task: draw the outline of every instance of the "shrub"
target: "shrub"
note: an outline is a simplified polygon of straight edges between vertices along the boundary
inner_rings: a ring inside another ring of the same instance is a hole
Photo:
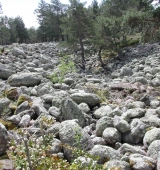
[[[68,55],[64,56],[60,61],[60,64],[58,66],[58,71],[53,73],[52,75],[48,77],[53,83],[62,83],[64,78],[66,74],[71,73],[76,71],[75,66],[73,61],[70,61],[70,55]]]
[[[13,159],[14,166],[16,170],[54,170],[52,169],[59,170],[103,170],[102,165],[100,165],[96,164],[95,158],[87,153],[86,153],[81,149],[74,148],[63,144],[63,147],[69,147],[77,157],[82,156],[90,160],[88,164],[84,166],[80,160],[76,160],[71,163],[68,162],[57,155],[51,154],[50,155],[48,151],[49,151],[52,144],[52,140],[54,136],[53,134],[45,134],[44,131],[44,123],[47,123],[48,127],[53,123],[52,120],[48,120],[48,119],[44,117],[45,118],[42,117],[40,121],[41,137],[38,138],[34,135],[30,135],[26,128],[17,130],[17,131],[20,138],[17,140],[10,140],[9,145],[10,143],[10,148],[7,152],[8,156],[12,161]],[[80,136],[79,133],[75,135],[76,141],[76,143],[81,141],[81,134]]]

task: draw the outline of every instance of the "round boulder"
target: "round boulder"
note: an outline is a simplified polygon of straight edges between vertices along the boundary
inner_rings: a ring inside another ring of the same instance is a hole
[[[160,140],[160,128],[154,128],[150,130],[145,133],[145,135],[143,139],[143,143],[145,147],[149,147],[149,146],[152,142],[156,140]]]
[[[111,127],[107,127],[109,128],[106,128],[103,132],[102,136],[108,144],[113,145],[117,142],[121,142],[121,135],[119,131],[115,128]]]

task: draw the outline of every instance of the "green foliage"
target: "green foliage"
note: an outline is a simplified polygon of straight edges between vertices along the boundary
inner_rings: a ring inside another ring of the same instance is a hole
[[[94,93],[98,95],[100,99],[101,104],[103,102],[107,102],[107,100],[109,97],[109,93],[108,89],[104,88],[100,88],[91,83],[90,85],[90,83],[85,85],[87,89],[87,91],[91,92],[89,93]]]
[[[16,131],[20,137],[21,138],[17,141],[13,140],[13,139],[9,141],[10,146],[9,150],[7,152],[9,158],[13,160],[14,166],[16,170],[51,170],[55,169],[64,170],[103,170],[102,165],[100,165],[96,164],[96,160],[98,160],[98,158],[90,155],[86,153],[81,149],[75,148],[68,146],[63,145],[63,147],[69,147],[77,157],[82,156],[90,160],[89,164],[86,166],[83,165],[81,161],[77,160],[78,161],[73,161],[71,164],[56,155],[49,154],[48,150],[49,151],[52,145],[52,141],[54,137],[54,135],[50,134],[44,134],[44,128],[43,124],[47,122],[48,128],[53,122],[52,121],[45,118],[46,117],[41,117],[40,124],[41,137],[37,138],[35,135],[31,135],[27,130],[28,129],[19,129]],[[81,134],[77,131],[76,136],[75,134],[76,144],[80,145],[79,144],[81,139]]]
[[[74,62],[70,60],[70,56],[68,55],[65,56],[61,58],[63,59],[60,60],[60,64],[58,66],[58,71],[55,73],[54,73],[50,76],[47,78],[52,79],[50,80],[54,83],[62,83],[64,78],[66,74],[75,72],[76,71],[75,67]]]

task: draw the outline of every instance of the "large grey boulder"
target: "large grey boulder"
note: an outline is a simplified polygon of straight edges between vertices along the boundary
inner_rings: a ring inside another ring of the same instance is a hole
[[[122,155],[116,150],[108,146],[100,145],[96,145],[91,149],[93,150],[89,151],[89,155],[90,153],[91,155],[99,157],[98,159],[98,163],[104,164],[106,162],[110,160],[119,159],[117,160],[121,159]]]
[[[1,98],[0,101],[0,116],[4,109],[5,109],[9,106],[10,102],[11,101],[7,98]]]
[[[102,117],[110,115],[110,112],[111,114],[113,110],[111,106],[107,105],[108,106],[103,106],[96,110],[93,114],[94,117],[98,119],[102,118]]]
[[[120,76],[131,76],[133,73],[131,68],[127,67],[123,67],[120,72]]]
[[[46,131],[46,133],[51,133],[57,137],[58,135],[59,137],[59,131],[61,127],[61,124],[59,122],[55,122],[52,126],[51,124],[51,128],[50,126]]]
[[[8,83],[12,86],[34,86],[40,84],[40,83],[43,78],[41,74],[37,73],[34,73],[26,72],[24,73],[20,73],[11,75],[8,79]]]
[[[153,159],[157,160],[158,156],[158,154],[160,151],[160,140],[156,140],[154,141],[149,145],[147,153],[148,156],[153,158]]]
[[[21,127],[28,127],[30,123],[31,117],[30,115],[25,115],[23,116],[22,116],[21,120],[18,126]]]
[[[64,154],[67,159],[67,161],[68,159],[70,162],[74,155],[72,155],[73,148],[76,147],[79,149],[82,149],[87,150],[92,148],[93,146],[92,142],[89,135],[77,124],[75,120],[67,120],[61,123],[61,127],[59,131],[59,137],[62,143],[64,144],[63,151],[64,149]],[[65,145],[69,145],[71,147],[65,146]]]
[[[23,50],[16,47],[14,47],[12,51],[13,56],[19,57],[18,56],[20,55],[25,56],[25,52]]]
[[[152,158],[138,154],[135,154],[131,155],[129,159],[130,165],[135,170],[154,170],[156,165],[156,161]]]
[[[113,145],[117,142],[121,142],[121,134],[116,128],[112,127],[107,127],[109,128],[106,128],[103,132],[102,136],[108,144]]]
[[[61,113],[59,108],[53,106],[51,107],[50,107],[48,111],[50,115],[51,115],[58,120],[59,120],[60,116]]]
[[[159,127],[160,122],[159,115],[156,109],[147,109],[144,117],[140,118],[140,120],[146,124],[147,125],[149,126],[147,127]]]
[[[17,114],[26,110],[29,110],[30,109],[29,102],[27,101],[25,101],[19,105],[15,111],[15,114]]]
[[[140,119],[136,118],[132,120],[130,124],[130,131],[127,131],[129,132],[123,134],[122,136],[122,140],[125,142],[134,144],[138,144],[142,143],[143,139],[144,136],[149,126],[142,122]]]
[[[77,119],[80,126],[84,127],[86,125],[85,120],[85,116],[82,110],[80,110],[78,106],[72,99],[69,98],[65,100],[62,103],[62,107],[61,111],[62,111],[61,115],[63,120],[68,120]]]
[[[72,100],[76,102],[77,104],[84,103],[88,104],[90,107],[93,107],[99,104],[100,102],[100,101],[99,97],[95,94],[90,93],[86,93],[82,92],[84,93],[75,93],[70,95],[72,96],[70,96]]]
[[[129,163],[125,161],[117,160],[111,160],[107,162],[106,162],[103,167],[103,168],[107,169],[111,169],[124,170],[131,170]]]
[[[123,119],[120,118],[122,117],[116,116],[115,116],[113,120],[114,120],[114,126],[119,132],[124,133],[129,131],[130,130],[130,126],[128,122]]]
[[[5,154],[7,147],[7,138],[8,134],[7,136],[7,130],[3,124],[1,122],[0,125],[0,155],[1,155]]]
[[[142,77],[135,77],[135,78],[134,82],[138,82],[144,85],[147,85],[148,84],[148,80],[146,78]]]
[[[31,108],[35,113],[36,116],[40,116],[41,114],[48,115],[49,115],[49,113],[46,109],[45,107],[44,109],[43,102],[40,97],[32,97],[32,104]]]
[[[5,80],[9,78],[12,74],[15,74],[15,71],[12,69],[3,64],[0,63],[0,77],[1,79],[5,79]]]
[[[70,95],[65,91],[61,90],[61,91],[54,92],[53,95],[52,102],[52,106],[54,106],[60,109],[61,109],[62,105],[62,101]]]
[[[17,125],[19,124],[21,120],[21,116],[19,115],[13,115],[6,120],[8,120],[12,122]]]
[[[80,103],[78,106],[80,110],[81,110],[86,113],[88,113],[90,110],[89,106],[85,103]]]
[[[145,135],[143,139],[143,143],[145,147],[149,147],[149,146],[152,142],[156,140],[160,140],[160,128],[154,128],[150,130],[145,133]]]
[[[138,101],[134,101],[132,102],[130,104],[130,102],[125,105],[128,109],[137,108],[143,108],[144,109],[146,107],[144,102]]]
[[[62,146],[61,148],[62,142],[61,141],[55,138],[53,138],[51,142],[51,148],[46,152],[50,154],[54,154],[57,153],[62,152]]]
[[[96,135],[98,136],[102,136],[103,131],[108,127],[114,127],[113,118],[106,116],[101,118],[97,121],[96,126]]]
[[[139,108],[135,108],[133,109],[129,109],[125,112],[122,114],[121,118],[129,122],[131,118],[132,119],[135,118],[139,118],[143,117],[146,111],[144,110],[146,109]]]
[[[103,145],[107,145],[106,141],[104,141],[106,140],[101,137],[94,136],[91,138],[94,145],[98,145],[96,144]]]
[[[53,86],[52,88],[52,83],[41,83],[41,84],[37,86],[36,91],[37,89],[38,96],[42,96],[47,94],[51,94],[49,95],[53,94],[54,90]]]
[[[125,155],[127,153],[131,153],[133,154],[137,153],[142,155],[146,155],[146,152],[139,147],[137,146],[133,146],[129,144],[125,143],[118,149],[118,151],[119,153]]]

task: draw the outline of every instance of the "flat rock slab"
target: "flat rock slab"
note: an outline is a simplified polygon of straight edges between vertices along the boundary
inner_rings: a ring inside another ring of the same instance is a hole
[[[33,73],[27,72],[28,73],[23,73],[15,74],[11,75],[8,79],[8,83],[12,86],[19,86],[17,87],[22,86],[28,86],[26,87],[33,86],[41,84],[40,83],[43,78],[41,74],[37,73]]]
[[[70,96],[72,100],[76,102],[77,104],[84,103],[88,104],[90,107],[93,107],[99,104],[100,103],[100,99],[99,98],[96,94],[88,93],[75,93]]]
[[[119,90],[129,89],[133,91],[134,91],[138,89],[137,85],[128,83],[117,83],[119,84],[114,84],[110,85],[110,89],[113,90],[118,90],[121,91]]]

